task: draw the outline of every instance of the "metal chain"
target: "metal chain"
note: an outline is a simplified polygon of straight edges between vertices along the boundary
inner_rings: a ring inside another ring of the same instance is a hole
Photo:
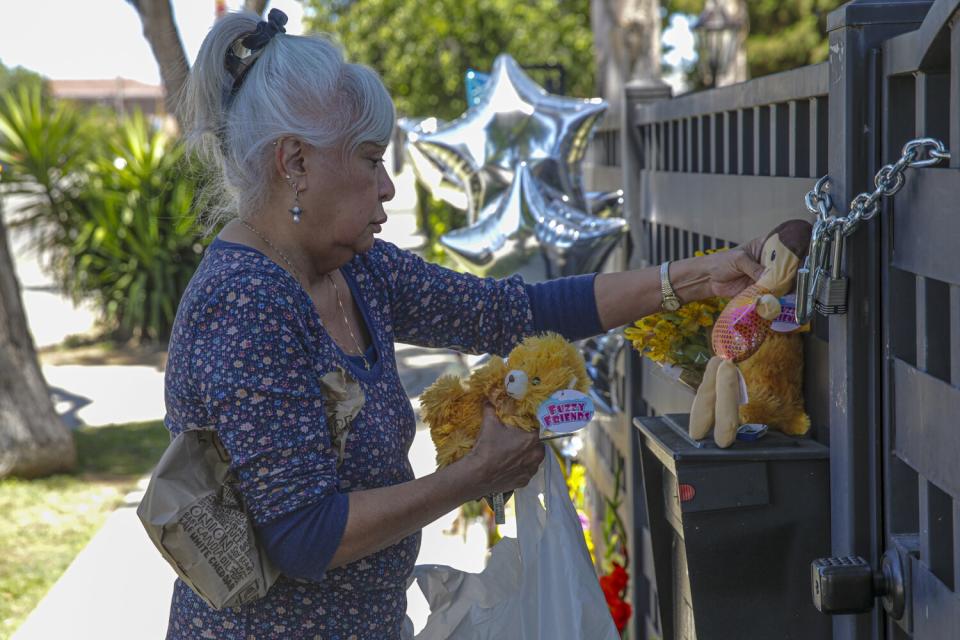
[[[875,190],[871,192],[863,192],[854,197],[849,206],[849,213],[845,216],[830,216],[830,212],[833,208],[833,201],[828,191],[830,177],[826,175],[819,179],[812,190],[805,195],[805,203],[808,210],[817,216],[822,235],[831,237],[837,228],[841,226],[843,236],[848,237],[854,233],[862,221],[870,220],[878,214],[880,197],[892,197],[905,185],[905,170],[911,167],[918,168],[936,165],[942,160],[950,160],[950,153],[942,142],[933,138],[919,138],[907,142],[903,147],[901,156],[895,163],[884,165],[877,173],[874,179]]]
[[[814,312],[814,298],[823,284],[837,296],[837,289],[843,292],[838,295],[845,299],[846,281],[840,274],[840,261],[844,239],[854,233],[863,221],[870,220],[878,214],[880,198],[894,196],[905,184],[905,170],[910,167],[928,167],[950,158],[950,153],[941,141],[931,138],[920,138],[906,142],[900,157],[895,163],[882,166],[874,178],[875,191],[860,193],[852,199],[847,216],[830,216],[834,201],[828,192],[830,179],[828,174],[819,179],[804,198],[806,207],[817,218],[813,226],[808,254],[797,274],[797,296],[796,317],[799,324],[804,324],[810,320]],[[824,313],[844,313],[845,305],[835,301],[825,305],[834,309]],[[834,251],[829,253],[832,244]]]

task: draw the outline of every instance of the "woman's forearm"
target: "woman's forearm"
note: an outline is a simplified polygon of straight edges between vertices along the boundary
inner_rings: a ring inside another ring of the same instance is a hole
[[[391,486],[349,493],[349,510],[346,526],[339,546],[333,556],[328,568],[334,568],[360,559],[385,548],[420,530],[426,525],[466,502],[485,494],[479,481],[480,473],[470,455],[459,461],[422,478]]]
[[[594,292],[601,323],[605,331],[631,322],[661,310],[660,266],[656,265],[632,271],[599,274],[594,281]],[[671,262],[669,266],[669,277],[674,290],[682,303],[703,299],[711,296],[709,272],[711,260],[709,255]]]

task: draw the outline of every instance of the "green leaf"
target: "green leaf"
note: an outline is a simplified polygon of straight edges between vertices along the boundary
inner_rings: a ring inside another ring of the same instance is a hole
[[[449,120],[464,112],[466,105],[464,74],[470,68],[485,71],[489,70],[497,53],[508,52],[523,65],[558,63],[566,69],[567,95],[586,97],[594,95],[593,37],[590,28],[589,0],[539,0],[529,3],[500,0],[479,0],[472,2],[457,0],[434,0],[428,4],[418,0],[356,0],[344,3],[325,0],[304,0],[308,17],[304,24],[312,30],[332,33],[343,45],[350,60],[367,64],[377,70],[394,99],[399,112],[411,116],[434,116]],[[536,71],[530,73],[542,84],[544,80]]]

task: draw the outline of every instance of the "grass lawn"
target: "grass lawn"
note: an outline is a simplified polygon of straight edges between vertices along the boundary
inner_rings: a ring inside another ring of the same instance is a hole
[[[75,433],[79,464],[74,472],[36,480],[0,479],[0,565],[0,640],[8,639],[101,526],[109,514],[136,485],[138,479],[149,471],[157,461],[169,442],[169,436],[161,421],[78,429]]]

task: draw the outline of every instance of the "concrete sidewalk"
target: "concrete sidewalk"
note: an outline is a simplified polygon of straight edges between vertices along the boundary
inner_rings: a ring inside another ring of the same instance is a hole
[[[143,478],[140,490],[126,496],[124,505],[111,514],[103,527],[83,550],[14,635],[12,640],[51,640],[55,638],[78,640],[161,640],[166,632],[168,611],[175,575],[149,541],[136,515],[136,509],[147,481]],[[458,513],[451,512],[425,528],[418,564],[444,564],[475,572],[482,570],[486,555],[486,532],[480,524],[471,525],[464,536],[449,534]],[[461,357],[451,352],[429,350],[407,345],[397,345],[397,359],[402,379],[410,397],[415,399],[423,389],[444,372],[462,370]],[[428,431],[419,426],[410,454],[411,463],[418,478],[435,470],[435,451]],[[418,631],[425,623],[429,610],[417,586],[409,591],[408,613]],[[138,404],[129,398],[117,399],[111,389],[107,397],[91,399],[90,408],[114,416],[120,413],[118,402],[134,407]],[[124,376],[126,367],[80,367],[76,369],[112,369],[100,373],[106,379]],[[162,373],[157,371],[154,385],[162,391]]]
[[[51,640],[59,637],[74,640],[159,640],[165,637],[169,605],[175,576],[144,533],[135,511],[147,481],[143,478],[140,489],[130,494],[83,550],[14,635],[13,640]],[[70,425],[98,425],[163,418],[163,364],[136,365],[100,364],[94,365],[46,363],[42,368],[59,412]],[[18,275],[23,285],[28,322],[39,346],[59,343],[66,335],[84,333],[91,328],[93,317],[89,310],[79,309],[53,291],[33,257],[21,251],[16,255]],[[445,533],[453,527],[457,512],[452,512],[425,528],[418,563],[446,564],[471,571],[481,571],[486,558],[486,533],[480,524],[472,526],[463,536]],[[414,400],[426,386],[447,370],[464,371],[465,360],[456,353],[397,344],[397,360],[405,390]],[[421,243],[412,213],[412,175],[404,174],[397,178],[397,196],[387,209],[389,219],[381,237],[405,248],[417,248]],[[409,456],[417,477],[429,474],[435,469],[434,449],[428,432],[419,427]],[[419,631],[428,613],[425,600],[414,585],[409,593],[408,614]],[[14,247],[23,246],[13,237]]]

